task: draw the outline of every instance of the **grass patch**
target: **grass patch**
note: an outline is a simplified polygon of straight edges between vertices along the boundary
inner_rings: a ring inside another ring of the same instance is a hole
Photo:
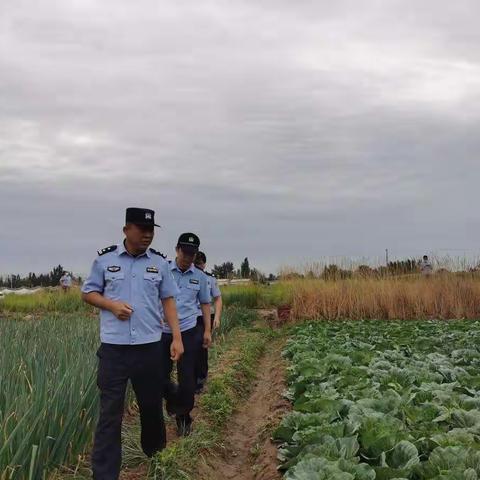
[[[260,305],[263,293],[263,289],[260,285],[252,284],[246,285],[229,285],[222,287],[222,299],[227,306],[239,306],[251,309],[259,307]]]
[[[222,287],[222,297],[225,304],[231,306],[241,306],[248,309],[263,308],[269,308],[278,306],[287,303],[291,303],[292,299],[292,295],[291,282],[287,281],[283,281],[267,285],[258,284],[238,285],[229,285]]]
[[[249,309],[239,305],[235,305],[229,306],[223,309],[220,327],[215,331],[217,336],[223,337],[236,327],[248,327],[252,325],[257,316],[255,312]]]
[[[225,423],[232,415],[242,399],[246,397],[250,389],[251,384],[256,375],[256,367],[258,360],[272,336],[269,330],[251,328],[247,332],[238,330],[232,333],[229,343],[234,344],[236,335],[243,335],[242,342],[230,364],[224,367],[218,375],[212,374],[207,390],[200,398],[198,405],[201,412],[200,419],[195,422],[195,429],[190,437],[180,439],[158,454],[151,466],[150,477],[156,480],[186,480],[192,479],[198,462],[198,457],[208,450],[218,448]]]
[[[81,291],[77,288],[72,288],[70,291],[65,293],[59,290],[44,290],[36,293],[23,295],[7,294],[4,298],[0,299],[0,312],[33,314],[38,312],[45,313],[61,312],[70,313],[93,312],[94,308],[84,303],[81,299]]]

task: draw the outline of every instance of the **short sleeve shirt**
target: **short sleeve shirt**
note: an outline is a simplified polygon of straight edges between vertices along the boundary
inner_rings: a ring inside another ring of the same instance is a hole
[[[210,291],[206,274],[192,264],[184,273],[180,270],[175,260],[170,262],[170,269],[178,287],[179,291],[176,300],[177,311],[180,325],[180,329],[182,332],[195,327],[197,322],[198,312],[198,304],[209,304],[211,301]],[[163,331],[167,333],[171,333],[171,329],[165,321],[163,324]]]
[[[124,245],[120,244],[100,251],[98,256],[93,263],[90,274],[82,287],[83,293],[99,292],[109,299],[128,303],[134,309],[128,321],[119,320],[108,310],[100,310],[100,335],[102,343],[129,345],[144,344],[159,341],[162,333],[160,300],[178,295],[178,289],[167,262],[162,255],[152,249],[148,249],[144,254],[136,256],[129,254]]]
[[[220,297],[221,296],[221,292],[218,286],[217,280],[215,276],[213,274],[206,272],[204,272],[207,278],[207,280],[209,288],[212,301],[216,298]],[[201,309],[200,307],[200,303],[197,303],[198,311],[198,315],[202,315]],[[214,305],[212,305],[212,313],[214,313]]]

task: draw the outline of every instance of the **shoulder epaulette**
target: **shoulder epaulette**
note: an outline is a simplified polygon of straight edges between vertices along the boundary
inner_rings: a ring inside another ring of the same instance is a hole
[[[158,251],[152,248],[150,248],[150,251],[155,254],[160,256],[165,259],[166,259],[166,255],[165,255]]]
[[[215,278],[215,276],[212,272],[204,271],[205,274]]]
[[[105,254],[116,250],[117,249],[117,245],[112,245],[108,247],[106,247],[97,251],[98,255],[100,256]]]

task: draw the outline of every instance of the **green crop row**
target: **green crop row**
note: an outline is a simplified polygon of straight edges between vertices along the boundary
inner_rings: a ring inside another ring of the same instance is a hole
[[[37,480],[49,478],[50,472],[61,465],[71,467],[65,471],[75,470],[74,466],[86,467],[82,456],[90,448],[98,410],[98,396],[96,384],[96,350],[99,344],[97,318],[75,314],[51,315],[35,320],[28,320],[14,317],[0,320],[0,480]],[[224,311],[216,349],[212,353],[213,360],[221,346],[223,337],[232,329],[248,327],[255,318],[255,314],[240,307],[227,307]]]
[[[480,477],[480,322],[456,321],[452,322],[339,322],[311,323],[298,327],[284,353],[291,363],[288,376],[290,397],[293,403],[293,412],[286,416],[275,433],[275,439],[280,443],[279,456],[286,480],[380,480],[397,479],[474,480]]]
[[[95,350],[98,345],[98,329],[96,321],[72,315],[64,316],[50,316],[37,321],[30,321],[11,319],[0,321],[0,476],[2,480],[25,479],[34,480],[46,478],[46,472],[53,466],[63,462],[75,462],[77,457],[90,442],[97,409],[97,397],[95,375]]]

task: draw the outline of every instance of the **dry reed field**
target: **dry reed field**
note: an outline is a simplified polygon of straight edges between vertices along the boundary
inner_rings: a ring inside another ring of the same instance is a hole
[[[290,292],[293,317],[297,319],[321,319],[325,320],[346,319],[358,320],[362,319],[397,320],[446,319],[480,319],[480,277],[473,274],[462,274],[444,273],[426,278],[416,275],[400,277],[366,278],[361,277],[339,280],[302,279],[290,281],[282,287]]]

